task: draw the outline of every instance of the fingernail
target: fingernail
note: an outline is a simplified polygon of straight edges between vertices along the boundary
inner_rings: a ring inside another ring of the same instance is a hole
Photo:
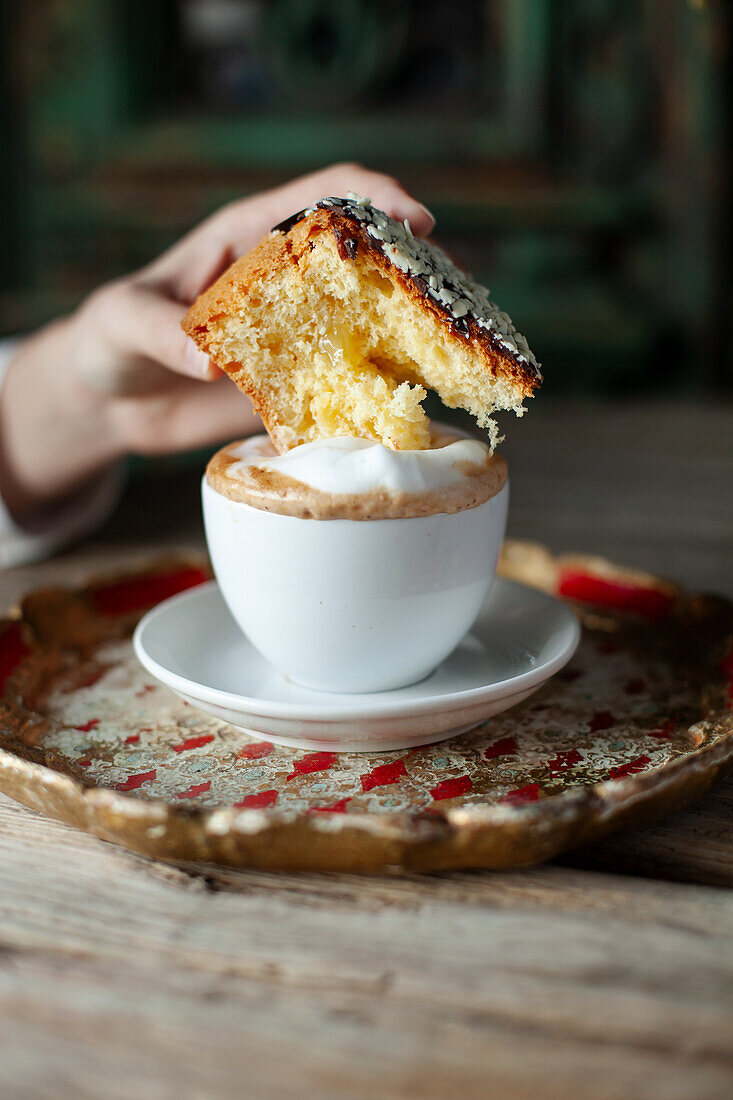
[[[436,222],[436,219],[432,212],[425,205],[421,203],[417,203],[419,208],[427,217],[432,223],[431,228],[435,226]]]
[[[208,355],[199,349],[191,338],[187,336],[185,347],[185,357],[186,365],[191,375],[201,377],[206,377],[209,373],[210,360]]]

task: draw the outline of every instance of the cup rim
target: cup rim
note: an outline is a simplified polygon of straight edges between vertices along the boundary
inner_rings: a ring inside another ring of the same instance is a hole
[[[400,523],[422,521],[430,521],[442,516],[458,516],[471,512],[476,512],[502,499],[503,495],[509,493],[510,481],[508,476],[502,488],[492,497],[470,508],[466,508],[453,512],[436,512],[415,516],[396,516],[371,519],[353,519],[342,517],[322,519],[289,515],[253,506],[244,501],[234,500],[219,491],[210,484],[204,471],[201,481],[202,497],[205,492],[231,506],[262,515],[269,516],[276,520],[322,525],[343,524],[373,525],[383,523]]]

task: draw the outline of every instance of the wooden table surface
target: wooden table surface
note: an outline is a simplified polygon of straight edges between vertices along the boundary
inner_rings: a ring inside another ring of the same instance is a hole
[[[732,781],[715,789],[704,801],[656,824],[567,857],[561,863],[509,873],[460,873],[373,878],[233,872],[209,866],[174,868],[142,858],[44,818],[0,796],[0,1096],[3,1100],[225,1098],[500,1097],[698,1100],[733,1096],[733,786]],[[637,405],[604,408],[540,406],[512,431],[505,449],[513,479],[511,534],[545,541],[553,549],[595,552],[678,579],[691,587],[733,593],[731,569],[733,418],[727,408]],[[0,578],[0,601],[5,608],[30,587],[137,560],[162,546],[201,547],[196,475],[165,473],[131,485],[114,519],[94,538],[45,564],[12,570]]]

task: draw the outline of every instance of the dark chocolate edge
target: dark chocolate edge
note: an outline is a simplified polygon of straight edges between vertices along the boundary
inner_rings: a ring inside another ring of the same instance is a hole
[[[533,391],[542,380],[542,374],[518,354],[506,348],[490,329],[481,328],[470,319],[454,317],[449,307],[436,300],[429,294],[426,282],[422,276],[407,275],[418,288],[423,297],[438,311],[456,334],[467,340],[472,336],[472,326],[477,337],[488,340],[497,353],[510,359],[520,370],[524,376],[531,375],[533,382]],[[335,196],[330,196],[320,200],[312,207],[302,209],[282,221],[272,228],[271,232],[287,234],[291,229],[311,213],[318,209],[327,210],[337,207],[340,214],[360,229],[364,239],[366,232],[361,221],[351,212],[349,200]],[[334,231],[340,258],[345,261],[356,257],[358,246],[354,238],[346,238]],[[386,254],[377,239],[367,239],[367,246]],[[350,245],[354,246],[351,253]]]

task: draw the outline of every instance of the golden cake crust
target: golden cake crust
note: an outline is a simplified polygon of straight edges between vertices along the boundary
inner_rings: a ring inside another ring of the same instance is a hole
[[[471,352],[487,384],[501,379],[512,400],[504,406],[519,409],[523,400],[534,393],[543,377],[522,336],[517,335],[505,314],[497,314],[508,322],[512,334],[520,339],[526,352],[508,346],[501,332],[491,329],[479,309],[466,308],[470,303],[460,299],[461,316],[455,317],[456,307],[439,301],[427,278],[402,269],[389,255],[389,247],[370,231],[370,223],[356,219],[346,206],[330,205],[300,212],[273,230],[248,254],[235,261],[214,284],[197,299],[183,320],[183,329],[249,397],[279,450],[284,449],[278,435],[277,409],[266,389],[258,384],[245,362],[224,362],[218,357],[212,332],[223,317],[247,314],[253,305],[259,305],[258,290],[275,276],[297,280],[299,264],[321,233],[331,235],[343,265],[365,261],[404,292],[442,341]],[[437,248],[435,254],[459,274]],[[432,255],[432,246],[416,242]],[[324,203],[344,203],[348,200],[324,200]],[[393,227],[392,220],[382,215]],[[504,334],[512,342],[505,327]]]

